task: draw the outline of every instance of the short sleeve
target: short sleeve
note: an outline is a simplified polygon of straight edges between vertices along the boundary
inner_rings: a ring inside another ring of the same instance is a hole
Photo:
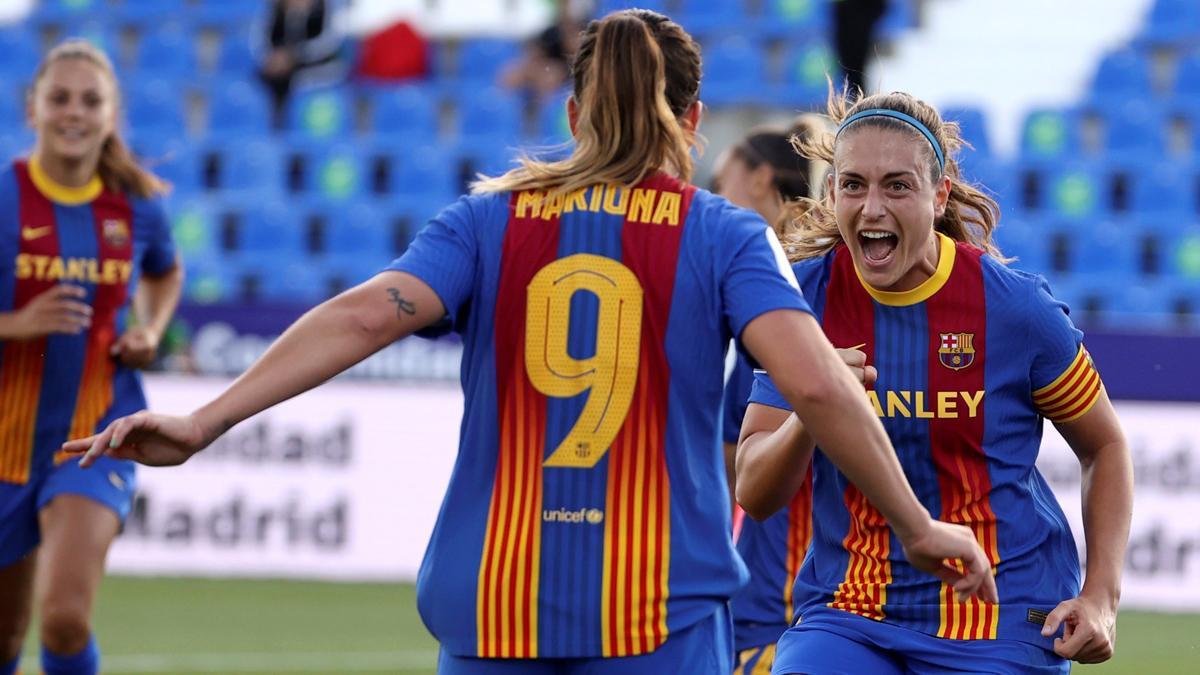
[[[145,239],[146,246],[140,262],[140,267],[143,274],[150,276],[159,276],[168,272],[176,265],[176,249],[166,212],[161,199],[153,199],[143,202],[141,212],[141,222],[136,225],[145,228],[147,235]]]
[[[474,229],[475,214],[471,197],[464,197],[443,210],[420,231],[404,254],[386,269],[410,273],[428,285],[438,296],[450,317],[456,317],[471,297],[476,283],[478,244]]]
[[[1083,334],[1071,322],[1067,305],[1053,297],[1045,280],[1037,277],[1033,300],[1030,304],[1030,334],[1028,343],[1033,351],[1030,377],[1034,404],[1039,413],[1055,422],[1071,421],[1088,412],[1098,399],[1102,388],[1102,381],[1082,341]]]
[[[756,213],[730,207],[724,212],[735,220],[734,226],[721,229],[727,238],[720,242],[721,250],[733,252],[721,280],[721,292],[726,319],[733,335],[739,336],[747,324],[760,315],[777,309],[792,309],[812,313],[800,290],[785,254],[774,233]]]
[[[736,355],[734,367],[725,386],[723,401],[723,418],[722,423],[724,439],[726,443],[736,443],[740,435],[740,430],[746,411],[754,377],[752,367],[744,354],[739,351]]]
[[[749,403],[753,403],[791,411],[792,407],[784,398],[776,387],[768,374],[763,370],[755,370],[753,384],[750,394]]]

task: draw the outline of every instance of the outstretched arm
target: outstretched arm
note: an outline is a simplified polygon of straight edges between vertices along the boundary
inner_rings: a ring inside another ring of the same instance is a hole
[[[1074,421],[1056,423],[1056,427],[1078,457],[1082,468],[1083,518],[1087,553],[1086,578],[1079,596],[1061,603],[1047,618],[1042,633],[1047,636],[1054,635],[1060,626],[1065,624],[1063,637],[1055,640],[1055,651],[1061,656],[1084,663],[1099,663],[1112,657],[1115,645],[1116,618],[1121,586],[1121,579],[1132,514],[1133,490],[1133,470],[1129,450],[1114,409],[1103,390],[1093,408]]]
[[[154,465],[180,464],[240,421],[321,384],[389,344],[441,319],[445,312],[443,304],[428,285],[406,272],[386,271],[307,312],[276,340],[267,352],[218,397],[185,417],[174,417],[143,412],[117,421],[99,435],[66,443],[64,449],[70,452],[87,452],[80,464],[88,466],[102,453]]]

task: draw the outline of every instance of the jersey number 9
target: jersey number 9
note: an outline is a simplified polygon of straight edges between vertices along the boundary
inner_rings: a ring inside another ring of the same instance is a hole
[[[548,397],[569,398],[590,390],[585,406],[571,430],[543,464],[548,467],[592,468],[607,452],[627,416],[637,383],[642,321],[643,291],[637,276],[621,263],[602,256],[581,253],[557,260],[540,269],[528,286],[525,351],[526,370],[533,386]],[[578,291],[591,291],[599,300],[594,355],[584,359],[576,359],[568,353],[571,300]]]

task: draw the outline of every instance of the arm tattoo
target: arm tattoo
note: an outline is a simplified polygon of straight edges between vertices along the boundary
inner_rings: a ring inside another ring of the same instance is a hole
[[[401,296],[399,289],[395,288],[388,288],[389,300],[397,305],[397,318],[404,318],[405,313],[410,316],[415,315],[416,309],[414,304]]]

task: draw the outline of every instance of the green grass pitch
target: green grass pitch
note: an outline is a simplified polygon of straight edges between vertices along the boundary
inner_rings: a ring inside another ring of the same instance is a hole
[[[405,675],[432,675],[438,647],[418,619],[412,584],[348,584],[315,582],[114,577],[105,581],[95,614],[96,630],[102,646],[105,674],[260,673],[401,673]],[[1108,664],[1075,668],[1074,673],[1146,675],[1191,672],[1200,664],[1200,615],[1170,615],[1127,611],[1120,616],[1117,657]],[[23,664],[24,673],[38,673],[35,637],[30,635]]]

